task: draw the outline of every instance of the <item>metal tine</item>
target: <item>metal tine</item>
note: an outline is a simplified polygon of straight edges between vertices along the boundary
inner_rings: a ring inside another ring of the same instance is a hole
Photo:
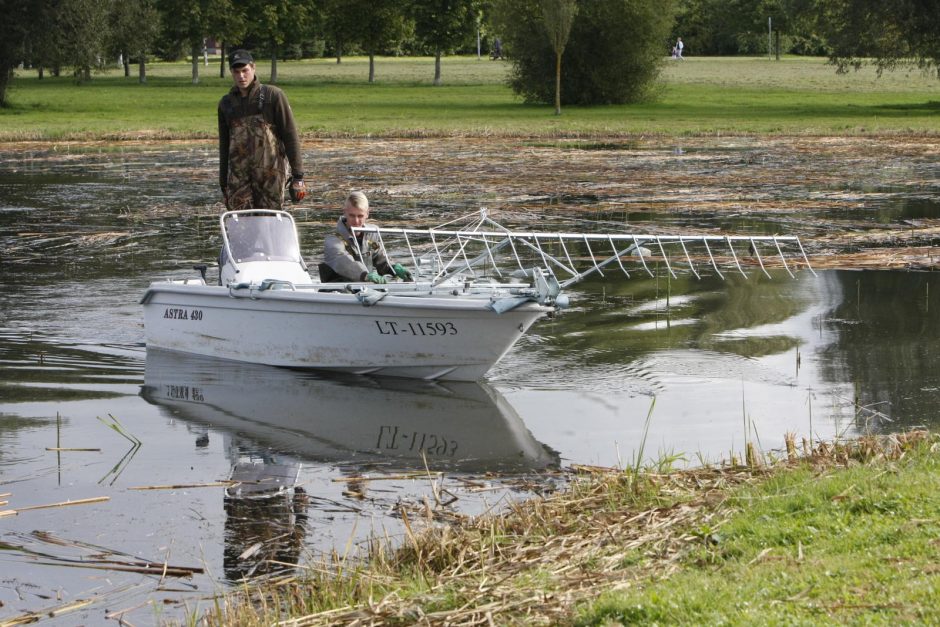
[[[511,233],[507,232],[507,238],[510,244],[515,259],[520,270],[525,270],[522,263],[517,250],[515,246],[514,239]]]
[[[458,248],[456,252],[455,251],[445,265],[443,254],[439,251],[437,242],[434,237],[434,230],[432,229],[430,233],[433,244],[438,255],[439,263],[441,267],[438,274],[441,278],[447,276],[451,267],[460,256],[463,256],[468,271],[474,276],[477,276],[465,254],[465,248],[470,239],[466,237],[466,242],[463,241],[463,237],[460,233],[456,233],[454,237]],[[460,271],[456,269],[454,272]]]
[[[466,245],[472,240],[469,238],[467,238],[466,243],[460,246],[460,241],[461,237],[459,235],[457,236],[458,244],[460,247],[460,251],[464,259],[466,266],[468,270],[475,278],[476,272],[474,271],[469,259],[467,258],[466,249]]]
[[[405,239],[406,245],[409,251],[414,267],[417,268],[418,266],[418,260],[413,249],[410,239],[407,232],[403,233]]]
[[[444,260],[439,249],[438,245],[434,236],[434,231],[432,228],[429,232],[430,239],[435,252],[437,258],[438,272],[438,277],[446,275],[446,268],[444,264]]]
[[[563,238],[559,232],[558,238],[567,260],[572,269],[576,270],[575,265],[570,256],[566,246]],[[577,272],[576,275],[581,273]]]
[[[773,240],[784,267],[786,271],[791,278],[795,278],[788,265],[784,254],[782,250],[779,242],[774,235]]]
[[[493,263],[495,271],[501,276],[503,276],[499,269],[493,252],[498,252],[502,249],[508,246],[510,242],[509,238],[505,238],[490,247],[486,236],[482,236],[480,240],[485,241],[486,250],[482,251],[469,261],[470,265],[475,266],[479,263],[487,258]]]
[[[566,267],[564,264],[553,256],[544,252],[541,248],[541,245],[536,235],[535,239],[538,245],[534,245],[528,241],[527,236],[523,237],[518,237],[520,243],[525,245],[532,250],[540,254],[547,267],[549,260],[569,274],[576,276],[579,274],[576,269]],[[512,239],[516,239],[514,236]]]
[[[645,261],[643,254],[642,248],[638,241],[636,236],[633,237],[634,245],[639,255],[641,263],[646,271],[651,278],[655,276],[650,270]]]
[[[384,244],[384,240],[381,233],[380,229],[377,233],[379,241],[379,245],[382,253],[388,259],[388,253]],[[362,258],[361,252],[360,254],[361,258]]]
[[[750,248],[754,255],[756,257],[763,272],[768,278],[772,278],[766,269],[763,262],[762,257],[758,249],[756,244],[752,238],[750,241]]]
[[[664,248],[661,238],[658,236],[655,238],[660,249],[665,264],[669,273],[675,279],[679,279],[675,273],[672,269],[670,265],[669,260]]]
[[[712,266],[719,277],[724,281],[724,276],[721,271],[716,261],[713,256],[710,248],[707,239],[702,239],[704,244],[710,260]]]
[[[482,241],[492,265],[495,272],[498,276],[502,277],[502,274],[499,269],[489,245],[488,240],[485,234],[482,237]]]
[[[548,271],[553,273],[548,260],[544,251],[541,246],[538,236],[534,236],[534,245],[536,249],[542,260],[542,264]]]
[[[685,254],[687,260],[689,264],[690,269],[697,279],[701,279],[689,254],[682,236],[679,236],[679,242]]]
[[[586,246],[592,262],[596,271],[597,271],[603,278],[604,274],[601,269],[596,260],[587,237],[584,237],[584,242]]]
[[[734,250],[731,238],[726,235],[726,240],[729,246],[730,251],[733,259],[736,265],[738,270],[744,278],[749,278],[740,265],[738,258]]]
[[[534,236],[535,244],[538,249],[538,251],[541,255],[544,266],[553,278],[557,281],[557,276],[548,260],[550,260],[567,271],[567,268],[551,254],[545,252],[542,247],[538,236]]]
[[[804,262],[814,277],[818,276],[812,267],[806,254],[804,249],[803,249],[801,241],[797,237],[796,242],[802,254]]]
[[[630,278],[630,274],[622,263],[620,259],[620,254],[617,249],[613,242],[612,236],[607,238],[612,247],[615,259],[627,278]]]
[[[596,266],[584,271],[573,274],[572,277],[560,283],[560,287],[564,288],[581,280],[592,273],[605,266],[610,264],[615,260],[628,278],[630,274],[620,260],[620,256],[627,253],[632,249],[634,250],[638,247],[634,244],[632,244],[619,252],[614,245],[613,250],[614,255],[596,264]],[[610,243],[613,245],[613,240],[609,238]],[[652,276],[652,272],[651,274],[647,268],[647,272]]]

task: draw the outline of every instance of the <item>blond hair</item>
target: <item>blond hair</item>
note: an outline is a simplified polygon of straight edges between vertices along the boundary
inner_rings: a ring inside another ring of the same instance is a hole
[[[367,210],[369,209],[369,202],[365,194],[360,191],[354,191],[349,193],[346,199],[346,203],[358,209]]]

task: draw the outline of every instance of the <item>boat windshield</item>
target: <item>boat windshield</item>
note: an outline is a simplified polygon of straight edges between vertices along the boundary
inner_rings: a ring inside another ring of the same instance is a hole
[[[224,226],[231,256],[238,263],[261,261],[278,261],[301,262],[300,248],[293,221],[282,216],[271,214],[233,214],[225,217]]]

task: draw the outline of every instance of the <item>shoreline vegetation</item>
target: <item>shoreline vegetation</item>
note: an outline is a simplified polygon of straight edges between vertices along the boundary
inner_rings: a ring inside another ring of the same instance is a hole
[[[665,60],[656,100],[648,103],[588,107],[564,106],[561,116],[555,116],[552,105],[525,105],[506,84],[510,63],[472,57],[444,57],[442,86],[432,87],[433,58],[376,58],[376,83],[368,84],[368,57],[345,57],[338,65],[334,59],[278,61],[278,83],[287,93],[304,140],[337,137],[547,137],[556,138],[759,135],[936,136],[940,131],[940,80],[913,68],[879,74],[870,66],[841,75],[822,58],[786,57],[780,61],[751,57],[690,58],[684,61]],[[231,85],[231,77],[219,78],[219,58],[210,58],[208,65],[200,65],[200,83],[192,84],[189,62],[150,64],[146,84],[140,84],[134,71],[127,77],[115,66],[79,85],[71,75],[39,79],[35,70],[19,70],[11,83],[8,108],[0,109],[0,142],[131,141],[207,140],[217,137],[215,110],[219,99]],[[264,83],[270,75],[270,62],[258,62],[258,76]]]
[[[400,511],[407,533],[396,549],[386,540],[373,542],[366,562],[335,554],[296,575],[268,581],[217,601],[209,611],[192,617],[209,625],[427,625],[796,624],[932,624],[940,621],[940,498],[940,436],[917,430],[888,436],[864,436],[847,441],[803,443],[800,451],[792,434],[777,459],[748,450],[747,463],[676,470],[667,458],[656,467],[619,469],[575,467],[564,491],[516,504],[504,514],[458,519],[437,503]]]

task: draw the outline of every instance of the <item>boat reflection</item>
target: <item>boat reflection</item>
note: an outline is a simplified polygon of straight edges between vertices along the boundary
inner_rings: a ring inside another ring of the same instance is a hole
[[[258,450],[272,450],[308,461],[361,465],[379,463],[395,468],[445,470],[464,472],[523,472],[555,467],[559,462],[558,454],[535,440],[511,405],[493,388],[478,382],[435,382],[314,373],[198,357],[148,349],[142,397],[184,420],[238,434],[242,443],[249,439]]]
[[[196,447],[208,446],[210,437],[220,437],[231,466],[232,485],[224,491],[225,527],[224,570],[229,581],[274,572],[298,563],[304,545],[312,496],[297,482],[304,464],[331,464],[355,478],[366,467],[379,467],[391,471],[428,469],[461,472],[519,473],[558,467],[559,455],[534,439],[514,409],[496,390],[478,382],[426,382],[407,379],[384,379],[306,372],[220,360],[151,349],[147,353],[145,382],[140,395],[174,418],[184,420],[197,434]]]

